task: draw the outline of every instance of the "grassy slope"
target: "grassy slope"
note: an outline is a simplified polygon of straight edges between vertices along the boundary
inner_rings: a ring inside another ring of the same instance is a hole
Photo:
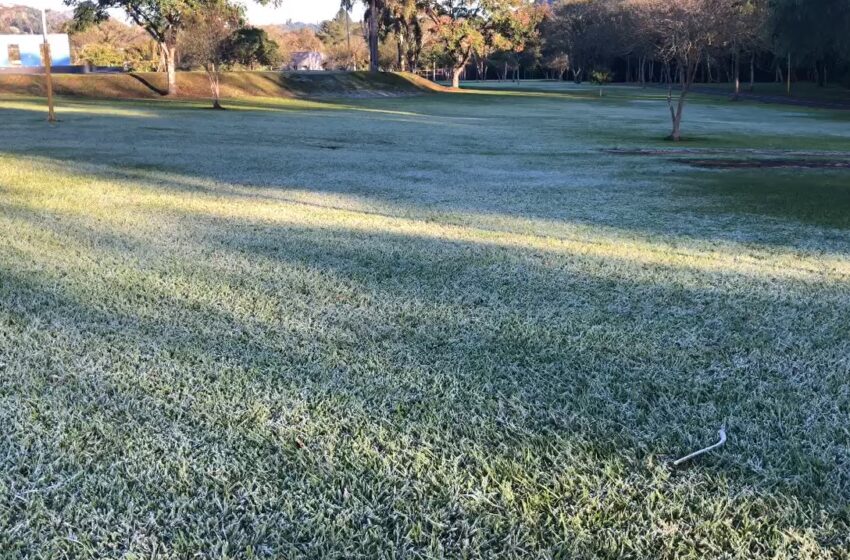
[[[366,72],[283,73],[273,72],[230,72],[223,74],[221,93],[223,98],[266,97],[297,97],[321,95],[345,95],[412,93],[436,90],[440,87],[412,74],[400,73],[383,73],[372,75]],[[59,74],[54,76],[54,88],[59,95],[94,98],[123,99],[160,99],[166,87],[165,75],[161,73],[134,73],[130,74],[97,74],[81,75]],[[43,76],[0,74],[0,93],[31,95],[44,95]],[[178,87],[182,98],[208,98],[210,94],[208,80],[204,72],[180,72],[178,76]]]
[[[466,95],[333,102],[267,101],[222,113],[197,110],[192,104],[63,102],[59,127],[45,126],[40,102],[21,99],[0,102],[5,133],[0,145],[0,473],[0,549],[10,556],[93,557],[206,555],[210,557],[439,557],[848,558],[850,526],[850,392],[850,231],[846,171],[694,171],[663,156],[614,156],[599,151],[611,147],[665,147],[666,107],[658,100],[596,99],[588,89],[550,94]],[[824,112],[714,103],[688,106],[688,147],[772,147],[786,140],[799,147],[850,151],[849,128]],[[724,421],[731,439],[723,449],[674,472],[669,459],[712,442]]]

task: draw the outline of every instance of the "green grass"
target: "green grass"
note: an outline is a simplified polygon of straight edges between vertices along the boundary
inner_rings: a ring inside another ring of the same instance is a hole
[[[614,155],[607,148],[678,148],[662,140],[669,123],[663,99],[495,92],[334,101],[241,100],[231,112],[206,111],[200,103],[59,101],[60,125],[46,126],[39,99],[0,99],[0,426],[0,557],[17,558],[390,558],[849,558],[850,545],[850,225],[850,171],[700,170],[678,163],[676,154]],[[713,101],[688,105],[684,126],[687,149],[796,148],[850,153],[850,128],[825,112]],[[670,460],[712,443],[722,423],[730,434],[726,446],[675,471]]]
[[[808,82],[792,82],[791,96],[795,98],[828,102],[850,103],[850,88],[837,84],[829,84],[823,87],[818,87],[816,83]],[[787,95],[787,85],[783,83],[769,83],[757,82],[751,92],[759,95],[782,96]],[[714,84],[699,84],[699,87],[712,87],[724,92],[733,90],[732,84],[722,83]],[[749,82],[742,82],[741,87],[743,92],[749,92]]]
[[[575,93],[582,90],[589,95],[598,95],[599,87],[587,82],[577,86],[571,82],[560,82],[549,80],[524,80],[518,83],[489,80],[487,81],[470,81],[462,84],[462,88],[489,91],[494,90],[521,91],[568,92]],[[796,99],[828,102],[850,103],[850,88],[837,84],[830,84],[824,87],[819,87],[813,82],[793,82],[791,97]],[[652,87],[640,88],[635,84],[618,83],[604,86],[603,95],[619,92],[627,96],[653,96],[666,95],[666,90],[659,84],[653,84]],[[784,98],[787,94],[786,84],[782,83],[757,82],[751,91],[748,82],[742,82],[741,89],[742,93]],[[731,96],[734,84],[722,82],[723,83],[697,83],[693,85],[698,90],[709,88]]]

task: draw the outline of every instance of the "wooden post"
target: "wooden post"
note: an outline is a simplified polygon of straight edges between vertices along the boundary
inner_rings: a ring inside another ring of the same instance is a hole
[[[51,69],[52,61],[50,51],[50,46],[48,41],[47,26],[46,9],[42,8],[42,27],[43,35],[42,58],[42,62],[45,72],[47,101],[48,103],[48,122],[52,123],[56,122],[53,98],[53,90]]]

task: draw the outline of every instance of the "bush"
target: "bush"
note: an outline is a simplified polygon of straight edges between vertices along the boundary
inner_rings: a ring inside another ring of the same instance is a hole
[[[591,73],[591,81],[593,84],[601,86],[611,82],[612,79],[610,71],[606,70],[596,70]]]
[[[125,57],[123,53],[111,45],[107,44],[89,44],[82,48],[78,55],[78,59],[83,62],[86,62],[94,66],[105,67],[116,67],[123,66],[125,62]]]

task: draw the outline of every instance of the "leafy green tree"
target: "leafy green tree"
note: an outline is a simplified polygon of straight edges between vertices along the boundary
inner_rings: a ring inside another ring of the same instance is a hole
[[[829,62],[840,58],[846,62],[850,57],[850,0],[773,0],[771,7],[771,25],[775,51],[780,56],[785,55],[788,59],[790,85],[790,67],[793,58],[795,63],[815,67],[818,83],[824,86]]]
[[[227,46],[230,59],[235,62],[251,69],[258,65],[260,66],[275,67],[280,64],[281,58],[278,44],[270,39],[265,30],[253,27],[245,27],[235,31],[230,38]]]
[[[382,16],[380,28],[385,40],[390,36],[395,38],[395,44],[397,51],[397,66],[402,71],[416,71],[423,44],[423,26],[427,4],[427,0],[386,0]]]
[[[67,5],[74,7],[74,20],[76,29],[82,29],[90,25],[107,20],[109,16],[108,9],[122,9],[134,22],[145,30],[158,44],[165,62],[169,95],[177,94],[176,70],[178,35],[185,26],[187,17],[204,5],[205,0],[65,0]],[[262,4],[272,3],[277,4],[279,0],[257,0]]]
[[[84,46],[77,54],[77,59],[98,67],[116,67],[125,65],[125,56],[120,50],[107,43],[95,43]]]
[[[180,36],[183,56],[186,62],[203,67],[209,80],[213,105],[213,109],[223,109],[220,100],[220,92],[221,70],[230,60],[231,52],[230,45],[232,36],[244,23],[243,6],[231,4],[226,0],[208,0],[185,15],[186,25]]]
[[[545,23],[546,49],[550,56],[563,55],[568,58],[573,80],[580,84],[585,74],[589,73],[596,65],[607,66],[617,51],[617,44],[621,36],[614,24],[616,20],[614,12],[617,8],[617,3],[611,0],[576,0],[562,3],[554,9],[552,17]]]

